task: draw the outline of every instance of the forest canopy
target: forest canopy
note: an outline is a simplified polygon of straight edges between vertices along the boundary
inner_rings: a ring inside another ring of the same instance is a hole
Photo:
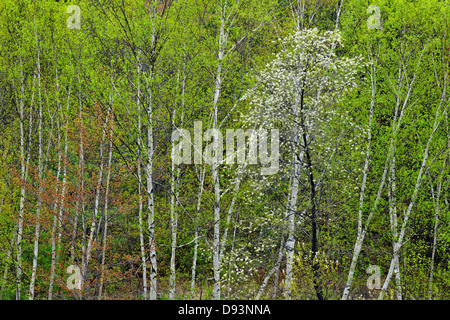
[[[0,11],[0,300],[118,299],[393,299],[450,299],[450,127],[448,115],[450,103],[450,1],[435,0],[117,0],[1,0]]]

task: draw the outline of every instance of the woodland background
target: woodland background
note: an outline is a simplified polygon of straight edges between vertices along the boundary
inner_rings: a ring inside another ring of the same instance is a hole
[[[1,299],[440,299],[450,299],[449,121],[450,2],[435,0],[338,0],[175,0],[171,1],[129,0],[94,1],[4,0],[0,1],[0,269]],[[249,128],[260,114],[273,121],[269,127],[280,129],[280,168],[274,175],[262,176],[258,166],[179,164],[172,162],[172,132],[179,127],[193,132],[194,121],[202,121],[204,128]],[[318,63],[310,71],[298,74],[308,81],[305,101],[296,99],[298,83],[271,70],[300,70],[299,66],[271,64],[278,54],[291,50],[284,38],[302,34],[296,48]],[[320,81],[346,75],[329,69],[335,60],[347,65],[360,58],[350,90]],[[380,289],[368,289],[366,269],[373,264],[381,268]],[[81,267],[81,290],[68,290],[69,265]],[[81,28],[68,29],[68,5],[77,5],[81,10]],[[380,7],[381,29],[369,29],[367,8],[372,4]],[[343,42],[336,40],[334,31],[338,30]]]

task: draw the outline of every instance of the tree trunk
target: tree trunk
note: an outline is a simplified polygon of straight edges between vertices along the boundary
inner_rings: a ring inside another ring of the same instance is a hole
[[[180,171],[180,167],[178,163],[176,166],[176,174],[175,169],[174,156],[172,152],[171,185],[171,226],[172,238],[171,249],[170,272],[169,295],[169,299],[174,299],[175,295],[176,277],[175,258],[177,243],[178,215],[177,212],[177,204],[179,195]],[[181,88],[181,95],[182,99],[181,104],[181,128],[184,124],[184,105],[185,83],[185,65],[184,63],[183,72],[183,76]],[[176,103],[175,103],[173,115],[173,125],[175,128]],[[180,142],[178,154],[181,154],[182,145]],[[172,141],[172,151],[175,148],[174,141]],[[178,85],[179,77],[179,73],[178,71],[177,83]]]
[[[75,214],[73,228],[72,232],[71,255],[71,262],[74,263],[75,255],[76,235],[78,220],[79,211],[81,210],[82,218],[83,237],[82,242],[82,265],[84,265],[85,254],[86,246],[86,231],[85,227],[84,206],[85,206],[84,197],[84,134],[82,112],[82,108],[81,93],[82,91],[80,73],[81,71],[79,67],[78,72],[78,93],[79,115],[79,131],[80,138],[78,172],[78,191],[76,204],[75,209]],[[78,57],[78,61],[80,60]]]
[[[56,234],[58,222],[57,212],[58,212],[59,188],[59,180],[61,169],[61,157],[62,159],[61,151],[61,139],[59,118],[58,116],[57,122],[58,138],[57,142],[58,146],[58,160],[56,180],[57,182],[55,193],[55,200],[53,209],[52,213],[53,217],[53,224],[51,234],[51,263],[49,285],[48,300],[52,300],[53,292],[53,284],[55,275],[56,259]]]
[[[21,189],[19,205],[18,227],[16,245],[16,258],[17,262],[16,273],[16,294],[15,299],[20,301],[21,287],[22,263],[22,243],[24,215],[25,193],[26,192],[24,184],[27,179],[28,166],[30,161],[30,152],[32,132],[33,107],[34,93],[36,74],[33,75],[32,98],[30,109],[28,144],[26,154],[25,151],[25,144],[24,123],[25,119],[24,115],[25,95],[25,78],[23,72],[23,62],[21,58],[20,62],[21,68],[21,89],[19,106],[20,104],[20,141],[21,163]]]
[[[141,83],[141,68],[140,51],[137,58],[138,62],[137,79],[137,96],[136,101],[138,117],[138,159],[137,167],[138,185],[139,201],[138,206],[139,214],[139,234],[141,255],[143,272],[143,299],[146,300],[147,298],[147,260],[145,252],[145,245],[143,227],[143,207],[142,174],[142,154],[143,142],[142,135],[141,112],[141,107],[140,100],[142,96],[140,87]]]
[[[60,219],[57,215],[58,209],[58,201],[62,201],[59,206],[62,211],[63,202],[63,198],[59,199],[59,188],[60,186],[59,181],[61,170],[61,162],[62,158],[61,149],[61,127],[60,123],[61,119],[60,113],[59,92],[60,87],[59,86],[58,68],[56,58],[55,60],[55,68],[56,90],[57,99],[56,103],[57,123],[57,137],[58,159],[57,171],[56,180],[57,183],[55,193],[55,199],[53,211],[53,225],[51,235],[51,245],[52,249],[51,260],[50,276],[49,285],[48,300],[52,300],[53,294],[53,286],[55,274],[56,262],[56,242],[55,238],[58,225],[58,221],[60,224]],[[66,168],[65,159],[64,160],[64,168]],[[64,190],[62,193],[62,197],[64,197]]]
[[[30,281],[29,294],[29,300],[34,300],[35,286],[36,277],[37,273],[37,268],[39,249],[40,223],[40,218],[42,202],[43,186],[43,152],[42,148],[43,140],[42,142],[43,134],[43,114],[41,96],[41,75],[40,56],[40,52],[39,43],[37,37],[37,31],[35,31],[35,37],[37,45],[37,64],[38,86],[39,117],[38,132],[38,194],[36,210],[36,214],[35,231],[34,238],[33,261],[31,277]]]
[[[416,181],[412,197],[409,204],[403,219],[401,230],[397,240],[394,246],[393,259],[392,257],[390,268],[378,298],[381,301],[384,297],[385,291],[386,291],[395,268],[396,262],[398,265],[398,255],[399,251],[403,245],[403,241],[405,234],[407,224],[411,213],[416,201],[418,192],[421,186],[424,172],[429,154],[429,148],[435,133],[440,125],[440,112],[443,102],[445,95],[445,88],[444,90],[441,99],[440,103],[436,111],[434,123],[426,146],[423,154],[423,158],[422,162]]]
[[[433,183],[430,175],[430,180],[432,196],[434,204],[435,218],[433,230],[433,243],[431,260],[430,269],[428,292],[429,300],[432,300],[432,287],[433,283],[434,263],[435,257],[436,247],[438,232],[438,224],[440,212],[440,198],[442,187],[442,182],[446,165],[449,150],[449,146],[448,146],[444,157],[441,171],[436,192],[434,190]]]
[[[150,84],[147,82],[148,97],[146,102],[147,104],[147,115],[148,119],[147,132],[147,160],[146,167],[147,189],[147,198],[148,220],[149,241],[150,249],[150,300],[156,300],[157,296],[157,266],[156,253],[155,230],[154,194],[153,185],[153,158],[154,150],[153,145],[152,100]]]
[[[194,297],[194,293],[196,277],[196,270],[198,251],[198,238],[199,234],[198,230],[199,220],[203,190],[205,175],[206,171],[204,166],[200,167],[199,180],[199,189],[197,197],[196,216],[196,223],[194,237],[194,249],[192,267],[191,280],[190,291],[191,299],[195,298]]]
[[[110,108],[109,106],[105,124],[103,130],[100,148],[99,167],[99,174],[96,187],[94,205],[94,212],[92,217],[92,221],[90,231],[85,260],[83,265],[82,274],[85,282],[87,282],[89,274],[88,269],[89,262],[93,246],[94,236],[96,230],[96,226],[98,222],[99,202],[100,201],[101,185],[103,180],[104,166],[104,154],[105,142],[110,114]]]
[[[103,241],[101,266],[100,281],[98,299],[102,299],[104,280],[105,259],[107,239],[108,217],[108,210],[109,190],[111,170],[112,157],[113,125],[111,123],[108,129],[110,131],[109,140],[109,149],[108,162],[107,173],[106,184],[105,197],[104,218]]]

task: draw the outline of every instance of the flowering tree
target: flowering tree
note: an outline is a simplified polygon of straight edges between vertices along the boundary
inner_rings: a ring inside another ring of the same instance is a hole
[[[311,246],[311,265],[315,278],[314,288],[318,299],[323,299],[321,285],[318,280],[319,266],[315,259],[319,246],[318,236],[319,222],[324,181],[329,180],[333,171],[336,161],[333,160],[337,151],[344,143],[351,144],[352,140],[348,138],[349,132],[354,132],[352,120],[335,108],[337,103],[350,91],[357,86],[359,70],[365,65],[361,57],[350,58],[338,57],[334,48],[343,46],[339,31],[320,32],[316,29],[307,29],[294,33],[281,42],[283,48],[257,77],[258,86],[247,92],[252,111],[248,119],[249,123],[278,128],[280,132],[281,144],[280,148],[287,165],[282,171],[289,180],[285,217],[288,226],[287,239],[279,250],[287,250],[285,292],[286,298],[290,299],[291,293],[293,257],[295,242],[296,214],[300,218],[298,222],[301,229],[309,231]],[[300,199],[300,191],[309,196],[305,199]]]

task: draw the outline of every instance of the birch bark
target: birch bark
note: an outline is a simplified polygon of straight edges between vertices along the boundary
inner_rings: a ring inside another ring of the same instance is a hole
[[[43,182],[42,180],[43,176],[43,152],[42,147],[43,141],[43,111],[41,97],[41,75],[40,52],[40,48],[37,35],[37,31],[35,31],[35,37],[37,48],[37,66],[38,88],[39,117],[38,128],[38,194],[36,212],[35,232],[34,237],[33,262],[30,282],[29,293],[29,300],[34,300],[35,287],[35,283],[37,274],[37,268],[39,249],[40,221],[40,218],[42,202],[42,196],[43,190],[42,186]]]
[[[220,269],[220,192],[219,169],[219,160],[216,155],[212,160],[211,170],[212,174],[214,189],[214,217],[213,254],[213,274],[214,280],[213,295],[213,299],[220,300],[221,296]],[[218,68],[217,66],[213,103],[213,122],[212,126],[213,130],[217,130],[218,103],[221,92],[222,76],[222,65],[228,36],[225,31],[225,19],[227,3],[226,1],[221,3],[221,8],[219,8],[220,14],[220,21],[218,55]],[[218,150],[218,137],[215,137],[214,142],[214,150]]]
[[[445,88],[444,88],[439,105],[436,111],[433,127],[428,139],[425,149],[423,153],[423,158],[421,166],[417,177],[416,182],[412,196],[407,209],[404,216],[403,221],[398,238],[394,245],[393,256],[388,273],[385,280],[378,298],[379,300],[383,299],[388,286],[397,264],[398,264],[398,255],[400,250],[404,243],[404,238],[408,221],[413,208],[415,204],[417,198],[418,192],[421,186],[423,178],[423,174],[426,167],[429,154],[429,148],[432,141],[435,133],[439,126],[441,121],[440,116],[441,109],[444,102],[445,96]]]
[[[92,217],[92,221],[90,229],[90,233],[89,237],[86,251],[85,258],[82,270],[82,273],[85,283],[88,279],[88,267],[91,254],[93,246],[94,236],[96,230],[96,226],[98,222],[99,204],[100,200],[101,186],[103,180],[104,168],[104,153],[106,136],[108,129],[108,125],[111,109],[111,107],[108,107],[108,112],[106,116],[106,120],[102,132],[102,137],[100,146],[99,165],[99,175],[97,181],[95,194],[94,207],[94,211]]]
[[[199,220],[201,205],[201,198],[202,200],[204,182],[206,171],[204,166],[200,167],[199,180],[199,189],[197,194],[196,217],[195,223],[196,225],[194,235],[194,249],[192,267],[191,277],[190,292],[191,300],[194,296],[195,285],[196,279],[196,271],[198,252],[198,247],[199,227],[198,229],[199,224]]]
[[[20,108],[20,142],[21,164],[21,177],[22,183],[20,195],[19,208],[18,227],[16,245],[16,257],[17,261],[16,274],[16,292],[15,299],[20,301],[22,277],[22,238],[23,234],[24,212],[25,197],[26,191],[23,184],[26,180],[28,175],[28,168],[31,153],[29,152],[31,145],[33,115],[34,93],[36,74],[33,75],[32,96],[30,109],[29,124],[28,143],[27,149],[25,152],[25,139],[24,126],[25,118],[24,114],[25,96],[25,79],[23,71],[23,61],[21,57],[20,61],[21,73],[21,79],[20,100],[19,104]]]
[[[438,184],[435,192],[434,190],[433,183],[432,183],[430,174],[430,180],[432,196],[434,204],[435,218],[433,229],[433,243],[430,270],[428,289],[428,296],[431,301],[432,297],[432,293],[434,270],[434,266],[436,247],[438,234],[438,230],[440,211],[440,199],[442,188],[442,184],[445,170],[450,149],[450,139],[447,139],[447,146],[442,165],[441,172],[438,179]],[[447,125],[446,129],[447,133],[447,138],[449,138],[449,132],[448,119],[446,116],[446,121]],[[444,80],[443,86],[445,89],[447,82],[447,78],[448,74],[446,74]],[[444,115],[448,115],[447,111]]]

